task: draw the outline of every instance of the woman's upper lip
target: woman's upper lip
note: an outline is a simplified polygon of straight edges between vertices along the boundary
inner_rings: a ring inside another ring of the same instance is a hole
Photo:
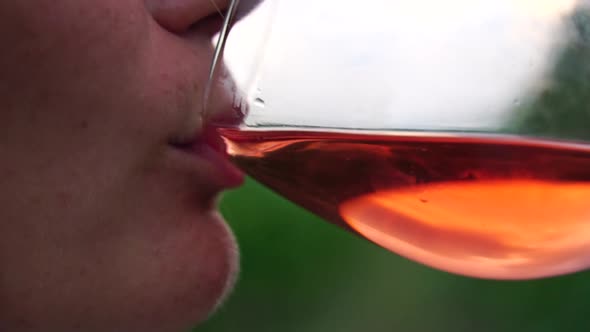
[[[223,111],[219,112],[212,112],[205,120],[206,123],[213,126],[222,127],[236,127],[243,123],[247,110],[244,106],[238,105],[233,105],[227,108]]]
[[[243,173],[235,166],[230,162],[229,157],[224,139],[220,135],[219,128],[236,128],[242,123],[245,116],[244,108],[239,107],[225,107],[222,111],[212,112],[210,116],[204,119],[204,124],[202,128],[195,130],[193,135],[178,138],[174,139],[169,142],[172,147],[181,151],[192,157],[196,157],[202,160],[206,160],[214,166],[218,173],[223,175],[215,177],[222,187],[228,188],[235,187],[241,184],[243,180]]]
[[[222,188],[231,188],[239,186],[244,181],[244,175],[237,167],[230,162],[225,142],[218,131],[219,127],[209,125],[197,133],[192,140],[181,142],[170,142],[171,146],[188,156],[187,160],[194,158],[200,161],[194,165],[196,170],[201,169],[202,161],[206,160],[209,165],[213,166],[215,170],[211,173],[207,173],[208,182]]]
[[[245,117],[245,110],[241,107],[234,106],[218,112],[213,111],[208,117],[203,119],[203,123],[202,127],[194,129],[190,135],[189,132],[177,134],[170,139],[169,143],[174,146],[180,147],[184,147],[192,145],[197,142],[201,141],[205,141],[212,143],[213,147],[217,147],[216,150],[220,150],[219,147],[223,141],[218,132],[217,128],[234,128],[242,124]]]
[[[218,131],[218,127],[214,126],[208,126],[199,134],[194,143],[200,142],[207,145],[217,152],[227,157],[226,145],[224,141],[220,135]]]
[[[227,157],[226,147],[225,143],[223,139],[220,135],[218,130],[219,126],[207,125],[207,126],[198,131],[196,134],[189,138],[181,139],[174,139],[170,141],[170,145],[176,148],[187,151],[189,150],[193,150],[195,146],[199,146],[204,145],[208,146],[218,153],[222,154]]]

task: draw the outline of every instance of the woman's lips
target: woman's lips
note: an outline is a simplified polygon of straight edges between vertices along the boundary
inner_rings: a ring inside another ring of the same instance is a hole
[[[233,81],[229,80],[223,85],[224,89],[212,91],[223,94],[217,95],[213,94],[216,103],[209,106],[211,111],[204,118],[204,127],[192,135],[181,135],[169,141],[172,147],[188,157],[184,159],[189,161],[189,167],[193,168],[195,174],[213,188],[226,189],[236,187],[242,184],[244,180],[244,174],[230,161],[230,157],[227,151],[225,142],[219,132],[219,128],[236,128],[243,122],[247,112],[247,107],[241,105],[235,105],[234,101],[236,92],[232,87]],[[195,160],[191,166],[191,159]]]
[[[192,140],[188,142],[178,143],[170,143],[173,147],[186,154],[188,158],[194,158],[199,162],[194,164],[196,171],[202,171],[202,161],[205,160],[212,168],[211,174],[202,174],[208,178],[208,182],[217,184],[223,188],[233,188],[242,184],[244,180],[244,175],[230,160],[227,152],[225,143],[219,134],[216,127],[207,127],[203,132],[199,134]]]

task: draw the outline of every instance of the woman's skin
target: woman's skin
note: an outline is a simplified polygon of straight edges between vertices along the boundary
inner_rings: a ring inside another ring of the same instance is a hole
[[[19,0],[0,2],[0,291],[0,331],[183,331],[206,318],[222,300],[234,281],[237,268],[237,252],[233,236],[217,211],[216,201],[220,191],[241,183],[241,175],[213,150],[221,149],[210,118],[236,123],[241,119],[232,107],[231,91],[216,89],[210,110],[211,116],[202,122],[204,88],[212,55],[211,37],[219,28],[221,20],[211,0]],[[214,0],[220,9],[226,8],[229,0]]]

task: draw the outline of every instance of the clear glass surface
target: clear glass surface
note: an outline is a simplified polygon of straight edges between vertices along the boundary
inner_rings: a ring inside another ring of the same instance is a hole
[[[506,279],[536,278],[579,271],[590,266],[590,130],[590,0],[376,0],[354,1],[326,0],[267,0],[262,2],[240,1],[222,56],[228,71],[217,70],[212,82],[220,85],[222,72],[237,83],[236,102],[247,114],[241,127],[222,130],[234,161],[253,177],[289,199],[332,222],[401,255],[439,269],[476,277]]]

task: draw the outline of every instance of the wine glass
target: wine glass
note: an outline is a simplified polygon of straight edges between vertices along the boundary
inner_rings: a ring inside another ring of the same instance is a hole
[[[219,84],[230,75],[237,84],[235,101],[247,114],[241,127],[220,129],[234,162],[253,178],[292,201],[327,220],[400,255],[435,268],[472,277],[500,279],[530,279],[570,273],[590,267],[590,0],[372,0],[356,1],[324,0],[268,0],[256,4],[234,1],[227,15],[227,30],[220,36],[218,61],[213,66],[211,84]],[[220,70],[222,55],[227,70]]]

